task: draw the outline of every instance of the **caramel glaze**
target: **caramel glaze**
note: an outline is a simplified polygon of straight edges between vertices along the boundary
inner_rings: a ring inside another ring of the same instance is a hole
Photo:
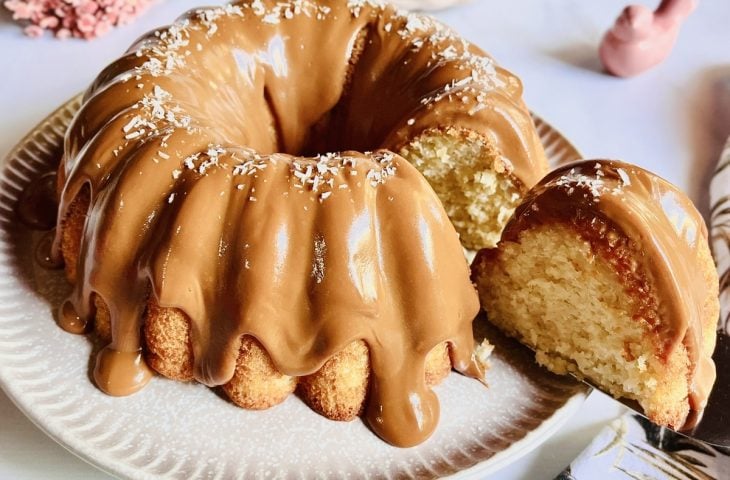
[[[40,238],[35,246],[34,254],[36,263],[44,268],[51,269],[61,268],[64,263],[53,254],[53,246],[55,235],[56,220],[58,209],[56,186],[57,180],[55,172],[47,172],[31,182],[23,191],[16,205],[16,216],[24,225],[34,230],[46,231]]]
[[[59,269],[63,267],[63,262],[53,254],[53,244],[55,237],[55,230],[45,231],[38,241],[35,248],[35,260],[37,264],[46,269]]]
[[[366,416],[373,430],[393,444],[406,446],[421,442],[434,430],[439,414],[437,398],[425,385],[424,362],[429,351],[444,340],[449,343],[455,368],[482,379],[483,374],[472,360],[473,346],[471,323],[479,307],[457,236],[426,180],[407,161],[393,157],[394,175],[374,188],[365,177],[379,165],[371,157],[351,152],[345,158],[354,160],[355,166],[340,170],[333,180],[337,188],[327,199],[302,188],[291,172],[292,163],[318,165],[321,161],[278,155],[266,158],[265,168],[254,175],[231,175],[230,165],[239,163],[228,155],[246,156],[245,151],[222,154],[217,165],[201,175],[195,170],[186,170],[175,185],[173,200],[152,190],[147,169],[116,186],[103,201],[113,206],[114,215],[101,215],[95,230],[87,232],[79,271],[93,271],[75,291],[71,302],[84,319],[92,314],[89,305],[92,292],[102,296],[112,312],[113,343],[100,354],[94,376],[99,387],[110,394],[127,394],[141,387],[149,375],[138,354],[140,322],[149,284],[159,305],[181,309],[191,318],[195,379],[209,386],[225,384],[233,376],[241,335],[254,335],[266,348],[278,369],[289,376],[303,376],[317,371],[325,361],[357,338],[369,344],[373,376]],[[148,228],[150,212],[159,212]],[[133,195],[138,188],[150,195]]]
[[[16,214],[20,221],[28,227],[35,230],[50,230],[55,227],[58,208],[56,190],[57,181],[55,172],[49,172],[42,175],[31,183],[23,191],[16,205]]]
[[[703,330],[708,320],[703,310],[708,294],[708,286],[700,268],[696,268],[699,246],[708,242],[707,229],[702,217],[685,194],[668,182],[641,168],[618,161],[602,160],[591,160],[570,164],[552,172],[530,191],[507,225],[502,236],[502,241],[518,241],[520,232],[535,225],[558,220],[581,225],[587,221],[608,227],[604,231],[615,231],[629,238],[641,253],[636,259],[649,278],[656,295],[656,317],[651,328],[656,337],[660,354],[665,357],[681,345],[685,346],[690,362],[690,383],[689,402],[692,410],[703,410],[716,377],[715,366],[711,356],[715,339],[704,338]]]
[[[528,186],[536,182],[543,151],[522,101],[520,80],[494,64],[485,54],[433,20],[368,1],[256,1],[191,11],[172,25],[142,37],[126,55],[106,68],[86,93],[82,107],[67,132],[64,159],[58,170],[59,226],[79,192],[88,187],[91,199],[82,239],[73,294],[62,309],[61,326],[80,332],[93,316],[93,295],[99,295],[110,309],[113,342],[98,357],[94,379],[109,394],[126,395],[141,388],[151,375],[141,356],[140,328],[149,291],[161,306],[179,308],[191,319],[195,379],[207,385],[220,385],[232,378],[241,335],[252,335],[262,343],[282,373],[297,376],[313,373],[329,358],[354,340],[365,339],[370,349],[372,377],[365,417],[373,429],[387,441],[403,447],[420,443],[433,432],[439,415],[438,401],[424,383],[424,357],[438,343],[449,341],[454,368],[479,379],[484,374],[475,360],[471,323],[480,306],[455,232],[431,188],[408,162],[386,151],[373,154],[349,153],[313,158],[294,157],[305,152],[396,149],[426,130],[454,127],[473,130],[495,144],[517,179]],[[54,255],[60,259],[61,227],[54,243]],[[332,174],[322,182],[314,180],[321,168]]]

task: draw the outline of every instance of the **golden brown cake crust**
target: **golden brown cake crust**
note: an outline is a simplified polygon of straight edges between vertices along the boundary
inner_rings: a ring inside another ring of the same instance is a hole
[[[349,421],[363,413],[370,372],[370,363],[368,347],[363,341],[357,341],[352,343],[331,358],[314,374],[302,377],[299,383],[299,390],[304,400],[316,411],[330,419],[344,421]]]
[[[90,204],[90,197],[88,188],[84,188],[74,199],[69,208],[60,226],[61,242],[60,248],[62,257],[65,259],[78,260],[80,246]],[[75,283],[77,278],[76,263],[73,261],[64,263],[64,269],[67,279],[71,283]]]
[[[144,338],[147,352],[146,361],[154,370],[166,377],[177,380],[184,381],[193,380],[193,354],[190,329],[190,322],[185,313],[177,309],[160,307],[153,301],[148,301],[144,329]]]
[[[296,377],[284,375],[277,370],[268,354],[258,341],[249,336],[244,336],[241,341],[241,345],[236,362],[236,369],[230,381],[223,385],[223,389],[232,401],[243,408],[261,410],[269,408],[282,402],[295,390],[297,383]]]

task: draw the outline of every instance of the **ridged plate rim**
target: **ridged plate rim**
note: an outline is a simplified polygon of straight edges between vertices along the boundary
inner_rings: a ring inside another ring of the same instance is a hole
[[[24,302],[34,295],[34,290],[21,283],[19,271],[14,263],[12,238],[17,227],[13,207],[22,188],[55,157],[62,146],[65,130],[82,101],[80,94],[61,106],[23,138],[0,165],[0,386],[24,414],[43,431],[72,453],[100,469],[121,478],[169,478],[183,471],[179,465],[164,473],[154,473],[131,463],[130,459],[149,453],[133,449],[121,455],[114,455],[95,447],[83,433],[94,420],[82,416],[82,422],[72,429],[64,419],[79,417],[78,408],[69,412],[73,405],[58,406],[59,402],[43,397],[44,392],[53,391],[43,373],[33,369],[38,365],[38,357],[28,353],[18,353],[17,345],[30,345],[41,340],[30,326],[20,324]],[[397,478],[432,478],[451,474],[456,478],[480,478],[505,466],[535,448],[561,427],[581,406],[587,395],[587,388],[573,382],[563,389],[546,390],[549,406],[527,412],[537,417],[522,422],[522,426],[512,425],[508,435],[503,433],[497,447],[485,445],[482,451],[455,454],[460,458],[443,458],[436,467],[429,466],[427,460],[422,458],[423,465],[397,465],[370,477]],[[541,118],[533,115],[537,130],[553,166],[580,158],[579,152],[566,138]],[[64,388],[63,383],[90,382],[87,378],[70,377],[57,388]],[[44,322],[53,321],[51,314],[33,321]],[[211,473],[201,468],[196,468],[196,473]],[[54,410],[64,412],[63,418],[54,414]],[[109,431],[106,436],[114,436],[119,432]],[[155,432],[134,432],[139,436]],[[17,380],[18,374],[24,377],[22,383]],[[317,476],[327,476],[325,469]],[[85,403],[80,409],[91,407]],[[161,463],[153,460],[148,465]]]

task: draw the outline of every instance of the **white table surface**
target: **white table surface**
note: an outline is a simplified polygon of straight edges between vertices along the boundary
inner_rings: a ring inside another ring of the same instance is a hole
[[[687,191],[704,213],[706,209],[708,180],[730,127],[730,1],[724,0],[703,0],[695,13],[688,19],[671,57],[661,66],[633,80],[620,80],[601,73],[596,51],[602,34],[610,25],[627,0],[521,0],[499,1],[478,0],[437,15],[470,39],[492,53],[501,63],[523,77],[527,104],[559,129],[578,146],[587,158],[620,158],[653,170]],[[120,54],[139,34],[171,20],[186,9],[200,5],[201,0],[169,0],[154,7],[144,17],[93,42],[27,39],[4,10],[0,15],[0,156],[5,156],[17,141],[57,106],[84,88],[101,68]],[[101,479],[110,477],[73,456],[40,431],[0,391],[0,479]],[[575,416],[560,431],[534,451],[495,475],[499,479],[551,479],[563,469],[608,421],[619,416],[624,409],[600,393],[593,393]],[[659,1],[638,1],[655,6]]]

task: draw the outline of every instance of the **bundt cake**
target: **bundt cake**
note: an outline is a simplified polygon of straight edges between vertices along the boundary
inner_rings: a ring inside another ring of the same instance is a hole
[[[457,235],[427,182],[409,163],[387,150],[368,154],[349,152],[306,159],[282,154],[262,155],[246,149],[216,147],[189,160],[169,190],[175,164],[160,174],[161,166],[143,155],[129,160],[126,173],[105,187],[96,213],[65,216],[61,249],[66,262],[77,266],[66,270],[76,287],[61,319],[74,324],[96,312],[95,330],[110,345],[99,353],[94,376],[101,390],[114,395],[126,395],[142,387],[149,376],[145,363],[166,377],[221,386],[232,401],[245,408],[265,409],[282,401],[298,387],[307,404],[330,419],[349,420],[361,413],[370,386],[367,416],[373,429],[391,443],[408,446],[430,434],[438,417],[438,405],[429,387],[441,381],[453,366],[470,375],[483,378],[482,364],[475,359],[471,322],[480,308]],[[89,193],[80,193],[70,208],[85,211]]]
[[[637,401],[652,422],[682,429],[690,411],[702,411],[716,376],[712,358],[719,312],[718,278],[709,249],[705,223],[689,199],[676,187],[641,168],[617,161],[598,160],[574,163],[551,173],[530,191],[507,224],[498,248],[480,250],[472,265],[472,274],[489,321],[534,349],[539,363],[558,373],[568,372],[586,379],[615,396]]]
[[[85,94],[82,107],[69,128],[58,173],[59,209],[54,255],[63,261],[74,292],[60,310],[59,323],[72,332],[96,331],[109,345],[98,354],[94,377],[101,390],[116,395],[130,394],[145,385],[153,369],[169,378],[221,385],[232,401],[246,408],[263,409],[279,403],[296,388],[311,407],[332,419],[351,419],[362,411],[377,434],[399,447],[420,443],[435,429],[439,404],[428,386],[438,383],[452,367],[481,379],[483,371],[470,326],[479,306],[457,235],[468,248],[493,244],[520,197],[547,169],[544,154],[521,96],[521,83],[485,54],[433,20],[368,0],[292,1],[253,1],[193,10],[171,25],[142,37],[127,53],[104,70]]]
[[[254,0],[221,7],[192,10],[173,25],[141,38],[128,53],[105,70],[87,93],[81,118],[90,124],[85,132],[75,127],[70,159],[85,145],[104,143],[102,137],[93,142],[91,137],[101,130],[125,128],[125,139],[113,142],[112,150],[134,149],[147,138],[159,136],[157,123],[130,111],[131,106],[142,101],[157,102],[153,90],[156,85],[177,110],[163,128],[173,130],[204,129],[214,144],[244,145],[262,153],[283,152],[299,156],[349,150],[370,151],[383,147],[402,155],[421,171],[436,191],[467,249],[493,245],[520,197],[547,172],[547,162],[532,120],[521,98],[522,85],[518,78],[497,65],[489,56],[428,16],[404,12],[371,0],[306,0],[268,1]]]

